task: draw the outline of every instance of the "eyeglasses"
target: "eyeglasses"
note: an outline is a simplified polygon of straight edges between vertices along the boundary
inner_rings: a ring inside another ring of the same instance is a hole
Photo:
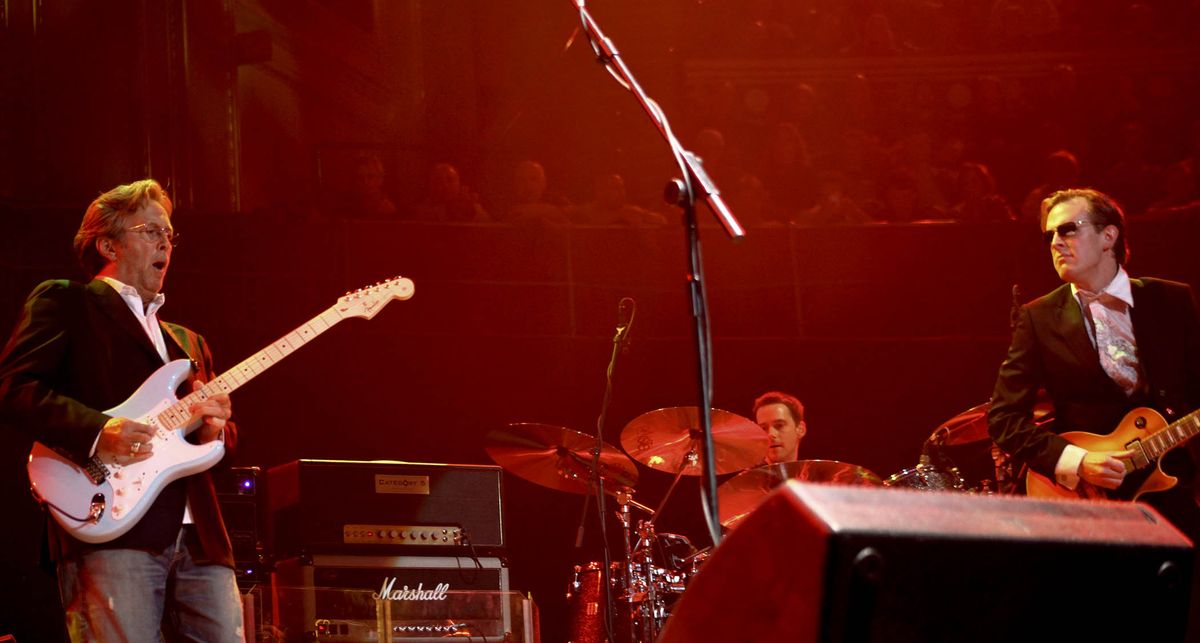
[[[1063,223],[1052,229],[1043,232],[1043,237],[1046,244],[1051,244],[1054,242],[1055,234],[1064,239],[1074,237],[1080,226],[1088,224],[1099,227],[1105,224],[1100,222],[1085,220],[1077,220]]]
[[[128,231],[137,232],[144,235],[151,240],[163,239],[173,247],[178,245],[179,234],[168,228],[164,228],[153,224],[144,223],[125,229]]]

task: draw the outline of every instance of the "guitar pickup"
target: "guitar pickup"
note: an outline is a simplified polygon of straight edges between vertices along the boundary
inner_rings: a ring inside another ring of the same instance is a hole
[[[1146,453],[1140,440],[1133,440],[1125,445],[1125,449],[1133,451],[1133,455],[1126,460],[1131,466],[1133,470],[1141,469],[1151,464],[1151,460]]]

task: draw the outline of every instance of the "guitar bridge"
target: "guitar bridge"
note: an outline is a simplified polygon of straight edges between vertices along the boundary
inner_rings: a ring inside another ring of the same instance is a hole
[[[107,470],[97,455],[89,458],[85,465],[84,470],[87,475],[93,484],[98,485],[106,481],[108,475]]]

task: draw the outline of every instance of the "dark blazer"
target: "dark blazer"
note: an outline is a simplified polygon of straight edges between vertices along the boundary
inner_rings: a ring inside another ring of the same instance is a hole
[[[1144,390],[1131,398],[1105,374],[1086,330],[1080,308],[1067,284],[1022,307],[1007,357],[1000,370],[988,414],[990,434],[1001,448],[1036,471],[1053,479],[1055,466],[1067,442],[1055,433],[1078,430],[1107,435],[1115,430],[1126,413],[1136,406],[1151,406],[1172,420],[1200,406],[1200,315],[1192,289],[1186,284],[1150,278],[1131,279],[1134,305],[1130,313],[1145,381]],[[1054,406],[1053,431],[1033,424],[1032,413],[1039,388],[1045,388]]]
[[[62,280],[40,283],[27,299],[23,314],[0,359],[0,430],[4,435],[5,478],[0,479],[0,508],[11,509],[23,522],[9,533],[17,533],[15,547],[2,548],[8,556],[37,558],[44,524],[49,523],[31,502],[24,460],[34,439],[62,451],[78,462],[84,462],[108,416],[101,412],[126,400],[164,362],[127,306],[113,288],[98,279],[86,285]],[[86,545],[58,530],[56,541],[68,552],[88,547],[118,547],[160,550],[171,543],[180,529],[185,503],[189,501],[202,549],[201,561],[233,566],[230,544],[222,520],[211,478],[207,472],[176,481],[167,487],[136,526],[120,538],[101,545]],[[162,323],[170,358],[191,358],[198,378],[211,379],[211,354],[202,337],[181,326]],[[236,444],[236,427],[230,422],[223,433],[228,451]],[[181,393],[191,392],[191,381],[181,386]]]

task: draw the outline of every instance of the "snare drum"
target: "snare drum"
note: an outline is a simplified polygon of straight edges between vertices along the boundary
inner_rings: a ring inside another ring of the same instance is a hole
[[[884,483],[887,486],[916,489],[926,491],[962,491],[964,487],[964,481],[957,468],[943,469],[929,465],[919,464],[915,467],[903,470],[889,477]]]

